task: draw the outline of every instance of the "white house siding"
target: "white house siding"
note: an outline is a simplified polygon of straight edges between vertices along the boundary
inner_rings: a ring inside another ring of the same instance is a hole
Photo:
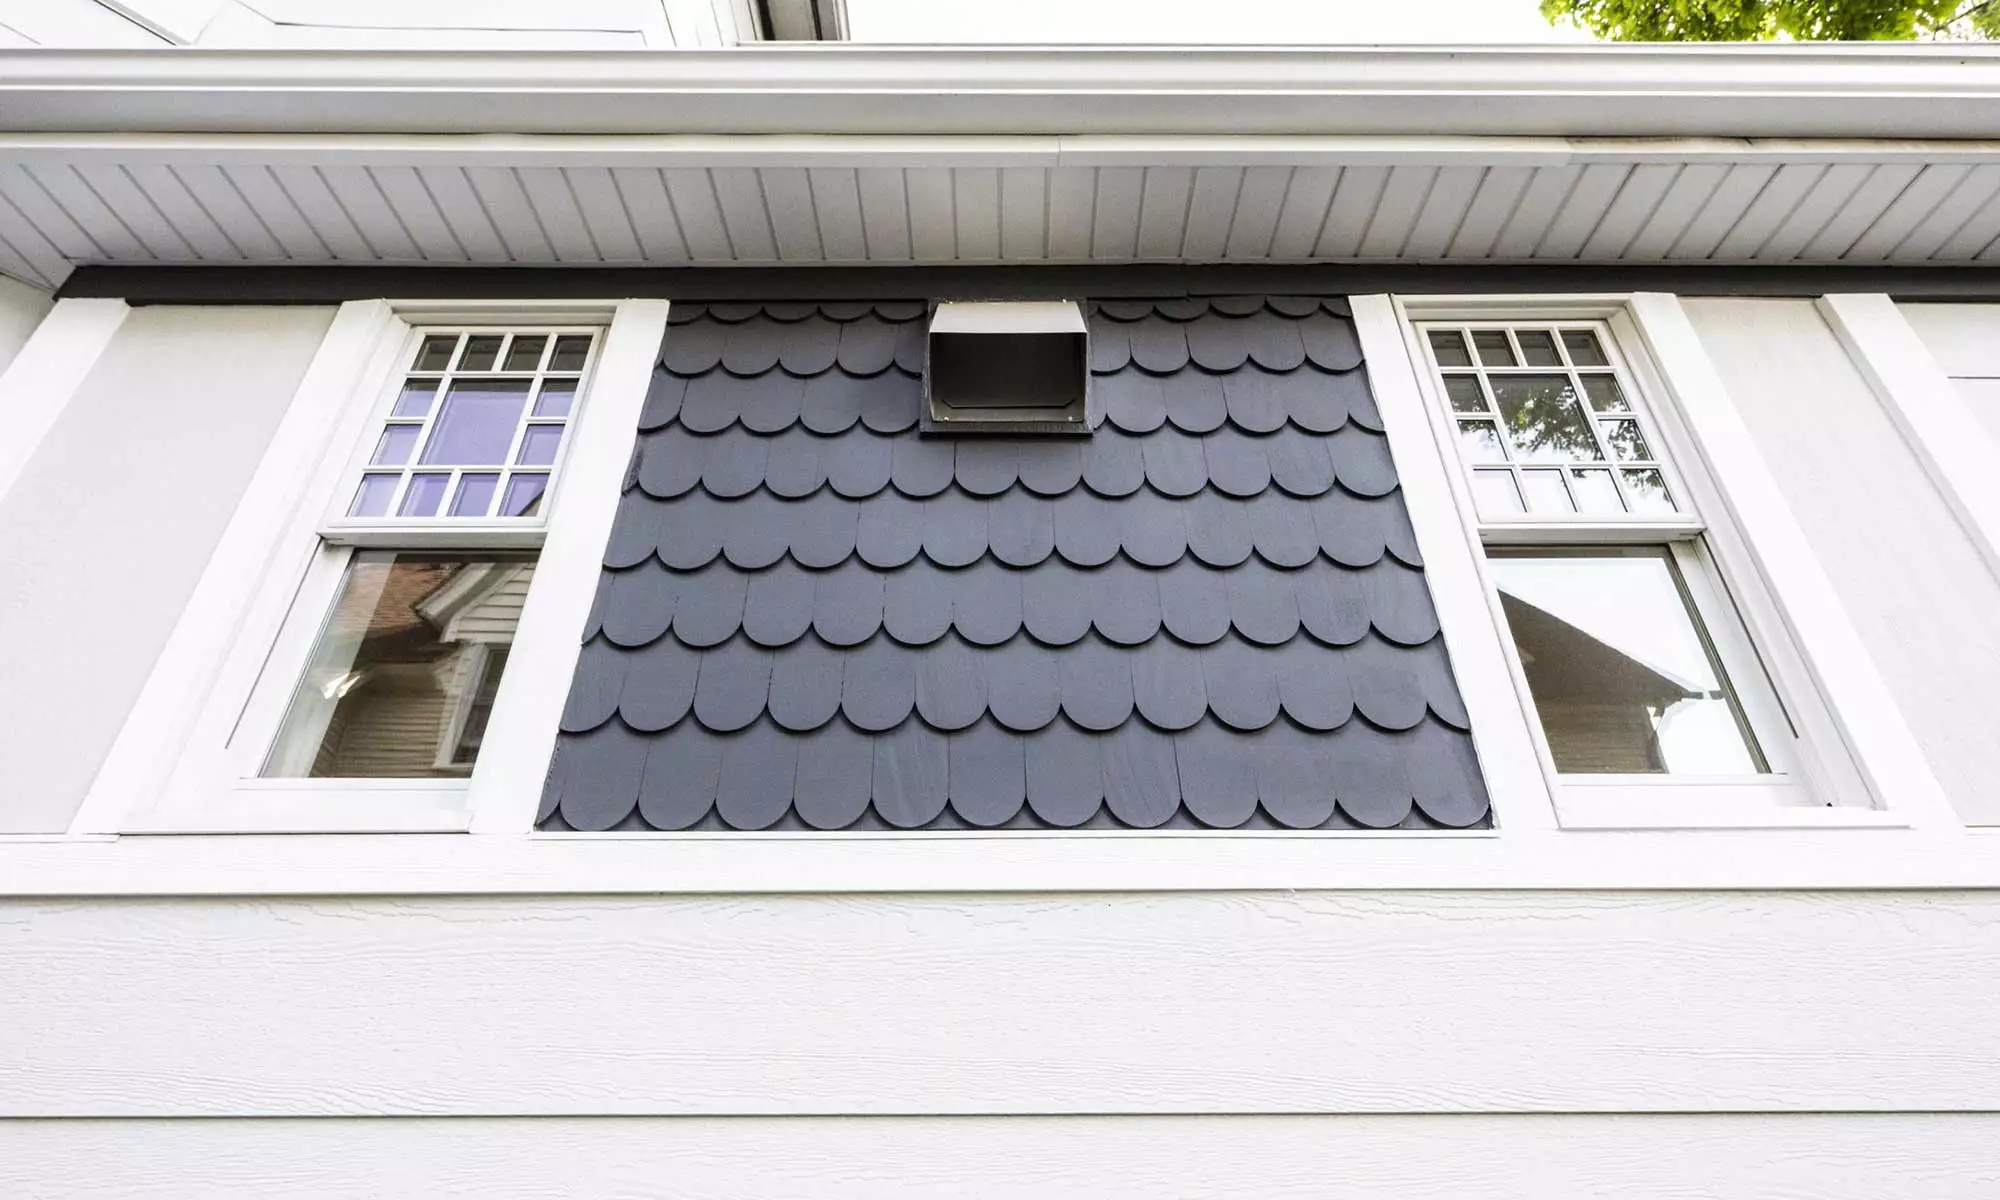
[[[333,316],[330,308],[157,308],[134,309],[0,503],[0,750],[0,832],[53,832],[65,829],[125,717]],[[37,403],[36,396],[5,396],[5,405]]]
[[[1805,300],[1687,299],[1684,305],[1802,527],[1960,816],[1972,824],[2000,824],[2000,740],[1994,737],[1992,715],[2000,706],[2000,585],[1813,303]]]
[[[1906,304],[1899,307],[1950,379],[1969,409],[1996,441],[2000,441],[2000,304]]]
[[[2000,898],[1966,893],[1337,893],[991,897],[566,898],[12,903],[0,908],[2,1114],[112,1118],[73,1123],[0,1121],[0,1194],[34,1196],[386,1195],[1531,1197],[1991,1197],[2000,1175],[2000,1118],[1912,1114],[2000,1108],[2000,1032],[1991,1020]]]
[[[443,1120],[0,1122],[0,1188],[14,1180],[15,1194],[85,1200],[138,1196],[211,1200],[357,1200],[382,1196],[730,1200],[746,1197],[809,1197],[813,1200],[1048,1200],[1059,1197],[1243,1197],[1247,1200],[1406,1200],[1600,1200],[1605,1197],[1764,1200],[1989,1197],[2000,1184],[1991,1149],[2000,1118],[1973,1116],[1734,1116],[1053,1118],[710,1120]]]
[[[2,375],[54,303],[49,292],[0,276],[0,373]],[[0,400],[0,412],[5,412],[8,403]]]

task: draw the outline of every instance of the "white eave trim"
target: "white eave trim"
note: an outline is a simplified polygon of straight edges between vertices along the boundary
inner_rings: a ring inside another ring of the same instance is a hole
[[[1297,134],[1609,137],[2000,138],[2000,46],[1955,43],[1912,44],[1078,48],[807,45],[657,52],[0,51],[0,131],[290,133],[672,133],[1293,135]]]

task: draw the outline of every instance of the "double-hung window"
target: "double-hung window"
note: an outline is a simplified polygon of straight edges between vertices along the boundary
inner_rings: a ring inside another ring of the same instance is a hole
[[[329,605],[305,605],[301,618],[315,626],[307,660],[294,671],[282,656],[259,689],[267,703],[291,679],[282,719],[256,767],[265,779],[354,778],[463,780],[471,770],[503,673],[534,570],[551,477],[557,467],[597,335],[588,329],[418,330],[414,349],[380,420],[370,427],[360,458],[320,531],[323,547],[315,575],[337,580]],[[264,740],[253,726],[246,751],[257,756]]]
[[[343,442],[330,449],[308,497],[310,553],[271,610],[274,631],[261,645],[236,648],[244,684],[220,686],[157,811],[128,829],[455,829],[469,821],[468,785],[507,676],[508,665],[604,330],[592,325],[396,325],[404,334],[391,379],[360,398],[368,411],[342,422]]]
[[[1712,487],[1686,464],[1686,440],[1649,391],[1646,373],[1621,343],[1617,321],[1598,319],[1434,319],[1419,311],[1411,326],[1433,399],[1433,423],[1455,449],[1464,488],[1457,489],[1481,546],[1489,599],[1509,646],[1516,687],[1565,824],[1735,822],[1761,808],[1837,804],[1836,768],[1803,737],[1799,697],[1782,697],[1768,657],[1748,632],[1739,589],[1718,564],[1709,513],[1722,508]]]

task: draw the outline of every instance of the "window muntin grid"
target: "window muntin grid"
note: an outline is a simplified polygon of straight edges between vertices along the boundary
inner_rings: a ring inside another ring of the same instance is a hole
[[[1598,322],[1426,322],[1418,326],[1425,352],[1441,385],[1480,517],[1487,519],[1655,520],[1681,516],[1656,434],[1634,404],[1632,386],[1609,353],[1609,332]]]
[[[537,521],[597,343],[597,331],[571,328],[422,330],[345,509],[347,519],[386,522]]]

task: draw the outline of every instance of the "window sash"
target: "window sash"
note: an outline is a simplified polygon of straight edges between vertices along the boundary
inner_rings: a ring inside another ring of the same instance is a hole
[[[339,483],[324,500],[319,535],[333,544],[379,548],[424,549],[524,548],[539,545],[561,493],[571,453],[603,355],[606,325],[523,321],[519,323],[412,323],[406,327],[394,367],[369,406],[367,420],[348,455]],[[504,464],[436,464],[430,471],[449,475],[438,515],[426,517],[394,516],[414,475],[426,472],[420,460],[454,381],[517,378],[526,373],[499,370],[465,372],[453,368],[441,372],[417,371],[414,365],[426,338],[445,335],[467,338],[512,334],[549,335],[532,387],[510,437]],[[544,469],[513,463],[528,426],[554,422],[533,416],[534,400],[551,376],[565,380],[573,373],[544,370],[559,337],[580,335],[593,338],[578,381],[554,461],[546,467],[547,482],[538,512],[526,517],[452,517],[445,514],[465,472],[501,474],[492,504],[497,508],[507,483],[517,472],[538,473]],[[388,504],[386,517],[359,517],[347,515],[364,474],[382,474],[369,463],[408,378],[417,376],[439,379],[438,387]]]
[[[1516,692],[1526,713],[1545,775],[1560,787],[1603,787],[1613,780],[1634,793],[1687,788],[1750,787],[1777,804],[1811,803],[1795,765],[1797,733],[1738,612],[1722,590],[1713,564],[1697,538],[1665,544],[1691,608],[1711,646],[1768,770],[1764,773],[1718,775],[1679,773],[1613,775],[1563,772],[1557,767],[1526,672],[1500,606],[1500,594],[1491,577],[1489,562],[1482,553],[1480,568],[1514,677]]]
[[[1657,420],[1647,392],[1610,321],[1603,319],[1529,315],[1504,319],[1415,318],[1410,324],[1422,366],[1426,394],[1445,422],[1447,452],[1474,496],[1473,516],[1482,529],[1516,528],[1557,530],[1578,527],[1648,526],[1675,533],[1702,529],[1701,505],[1676,467],[1673,445]],[[1493,377],[1547,376],[1560,373],[1572,381],[1593,444],[1602,457],[1595,460],[1527,462],[1515,457],[1509,447],[1505,462],[1475,463],[1466,456],[1460,430],[1469,423],[1492,422],[1505,445],[1504,417],[1491,384]],[[1468,344],[1477,332],[1502,332],[1508,337],[1517,366],[1485,366],[1474,351],[1471,367],[1441,364],[1431,337],[1432,332],[1462,331]],[[1570,473],[1577,471],[1607,470],[1625,508],[1623,512],[1586,511]],[[1559,473],[1571,497],[1573,512],[1534,510],[1528,506],[1525,471]],[[1478,480],[1484,473],[1510,478],[1524,505],[1519,513],[1485,512],[1477,506]],[[1673,504],[1671,512],[1635,505],[1625,471],[1659,470]],[[1560,365],[1526,366],[1517,334],[1545,330],[1553,333],[1562,361]],[[1652,455],[1644,460],[1619,460],[1602,424],[1631,421]],[[1614,379],[1630,412],[1602,412],[1586,397],[1585,376],[1608,376]],[[1454,409],[1443,380],[1451,376],[1475,379],[1485,403],[1484,415]],[[1605,366],[1577,365],[1562,335],[1569,332],[1591,333],[1606,358]]]

